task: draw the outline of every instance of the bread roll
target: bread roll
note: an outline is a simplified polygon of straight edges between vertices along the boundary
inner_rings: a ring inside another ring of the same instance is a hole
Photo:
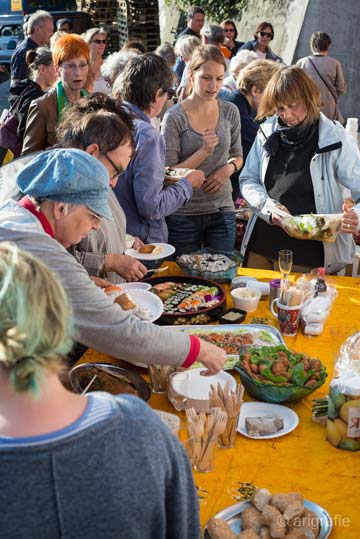
[[[115,299],[115,303],[119,304],[122,309],[125,310],[131,310],[135,308],[136,306],[131,297],[127,293],[123,293]]]

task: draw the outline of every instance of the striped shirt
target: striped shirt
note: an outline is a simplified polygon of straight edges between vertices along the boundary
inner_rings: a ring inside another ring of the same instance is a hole
[[[87,395],[88,402],[85,411],[76,421],[64,428],[53,432],[41,435],[25,437],[16,437],[0,436],[0,450],[25,446],[29,447],[62,440],[80,432],[112,416],[115,412],[116,403],[113,396],[103,392],[94,392]]]

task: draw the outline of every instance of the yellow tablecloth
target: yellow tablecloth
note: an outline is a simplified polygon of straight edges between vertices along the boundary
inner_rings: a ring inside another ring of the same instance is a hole
[[[310,500],[324,507],[333,519],[332,539],[360,539],[360,513],[357,498],[360,491],[359,473],[360,469],[360,454],[336,449],[325,440],[326,428],[313,422],[311,418],[312,397],[321,397],[327,395],[329,383],[333,374],[333,362],[335,350],[338,344],[335,339],[345,339],[346,333],[358,325],[360,330],[360,279],[345,277],[334,277],[338,295],[322,335],[315,337],[307,337],[300,333],[295,337],[285,339],[287,346],[296,350],[309,353],[313,357],[319,357],[327,367],[329,375],[326,384],[309,397],[287,405],[298,414],[300,421],[298,427],[288,435],[270,440],[258,440],[248,439],[238,434],[235,447],[231,449],[217,449],[215,470],[207,474],[194,472],[195,484],[205,491],[200,501],[201,521],[203,527],[209,518],[221,510],[237,502],[238,490],[242,483],[252,483],[259,487],[266,487],[272,492],[300,491],[306,500]],[[249,275],[265,281],[278,276],[277,272],[240,268],[239,275]],[[245,323],[250,323],[253,316],[270,318],[277,325],[268,308],[268,296],[260,302],[257,312],[248,314]],[[152,395],[150,402],[152,407],[174,413],[174,409],[165,396]],[[98,361],[117,362],[111,357],[89,350],[81,361]],[[174,263],[166,263],[170,266],[167,275],[182,274]],[[147,379],[146,370],[134,368]],[[230,294],[228,294],[228,306],[232,306]]]

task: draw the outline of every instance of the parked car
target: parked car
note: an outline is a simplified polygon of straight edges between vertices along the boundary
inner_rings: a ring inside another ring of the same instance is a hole
[[[22,11],[12,11],[11,8],[10,0],[0,0],[0,65],[3,65],[9,69],[12,55],[19,40],[23,40],[23,25],[36,10],[40,9],[50,12],[54,19],[54,32],[56,29],[56,21],[62,18],[67,18],[71,20],[73,24],[73,32],[80,34],[94,26],[91,18],[87,13],[77,11],[77,5],[76,0],[22,0]]]

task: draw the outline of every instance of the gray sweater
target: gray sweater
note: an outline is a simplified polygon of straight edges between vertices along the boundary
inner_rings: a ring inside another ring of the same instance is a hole
[[[166,426],[141,399],[127,395],[116,398],[116,411],[111,417],[67,438],[43,443],[13,447],[0,446],[0,505],[1,509],[0,528],[0,538],[10,539],[199,539],[198,501],[189,463],[182,447]],[[103,397],[115,399],[109,395]]]
[[[166,166],[176,165],[187,159],[203,145],[203,135],[192,128],[188,120],[187,114],[181,104],[177,104],[166,113],[162,125],[162,133],[165,139],[166,147]],[[233,104],[218,99],[219,111],[219,121],[215,131],[219,139],[219,143],[212,154],[196,168],[203,171],[206,178],[220,167],[226,165],[230,157],[242,156],[240,115],[237,107]],[[217,193],[208,193],[201,189],[197,189],[193,191],[191,203],[177,210],[176,214],[187,215],[201,215],[215,212],[221,209],[232,211],[234,207],[232,196],[232,188],[230,178]]]
[[[142,321],[123,310],[108,296],[91,281],[86,271],[62,245],[45,233],[39,221],[28,211],[20,206],[12,199],[0,206],[0,241],[13,241],[21,248],[45,263],[47,267],[55,272],[62,283],[72,305],[76,329],[76,340],[84,345],[117,358],[135,362],[174,365],[182,365],[190,349],[190,337],[172,328],[162,327]]]

